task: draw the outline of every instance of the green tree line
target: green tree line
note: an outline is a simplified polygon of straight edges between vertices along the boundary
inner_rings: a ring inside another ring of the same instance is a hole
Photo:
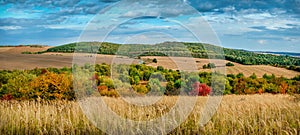
[[[72,68],[63,68],[59,69],[55,68],[38,68],[30,70],[12,70],[14,71],[4,70],[0,70],[0,98],[4,100],[15,99],[19,100],[28,99],[35,99],[39,98],[51,100],[56,99],[74,100],[76,98],[73,86],[72,70],[79,69],[87,71],[93,71],[92,75],[88,76],[88,80],[95,82],[96,87],[91,85],[91,89],[87,89],[86,93],[92,96],[100,93],[103,96],[109,96],[118,97],[119,94],[115,87],[118,85],[124,87],[124,92],[129,95],[133,92],[137,94],[144,95],[150,92],[154,92],[169,95],[177,95],[181,94],[188,95],[202,95],[233,94],[252,94],[271,93],[276,94],[295,93],[300,94],[300,75],[290,79],[282,77],[277,77],[265,74],[262,78],[259,78],[254,74],[249,77],[246,77],[242,74],[233,75],[233,74],[224,75],[216,73],[201,72],[197,73],[181,72],[177,70],[166,69],[160,66],[154,68],[143,64],[135,65],[117,65],[97,64],[95,65],[75,66]]]

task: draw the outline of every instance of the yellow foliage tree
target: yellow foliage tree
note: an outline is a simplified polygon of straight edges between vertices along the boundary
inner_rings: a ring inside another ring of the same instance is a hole
[[[46,73],[38,77],[31,82],[30,85],[33,91],[31,92],[30,96],[33,98],[37,98],[39,97],[43,99],[73,99],[74,97],[74,93],[72,89],[72,84],[71,75],[67,74],[58,74],[50,72],[46,72]]]

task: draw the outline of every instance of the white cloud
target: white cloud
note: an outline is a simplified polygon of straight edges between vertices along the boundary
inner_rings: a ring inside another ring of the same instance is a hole
[[[253,13],[251,14],[239,15],[245,19],[256,20],[257,20],[269,18],[275,17],[274,16],[267,12],[263,12],[265,13]]]
[[[84,25],[76,25],[68,24],[69,25],[56,24],[58,25],[54,24],[52,25],[43,25],[44,28],[55,29],[66,29],[79,30],[83,30],[84,29]]]
[[[125,17],[130,18],[135,17],[150,16],[160,16],[160,13],[156,11],[143,12],[141,11],[129,11],[127,12],[120,17]]]
[[[0,29],[5,30],[14,30],[23,29],[23,27],[19,26],[0,26]]]
[[[265,44],[266,44],[267,41],[265,40],[258,40],[257,42],[262,45]]]
[[[299,39],[296,37],[283,37],[283,40],[287,41],[296,42],[298,41],[299,43]]]

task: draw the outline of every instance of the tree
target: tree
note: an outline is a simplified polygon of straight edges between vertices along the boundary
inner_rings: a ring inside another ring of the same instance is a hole
[[[276,85],[272,83],[267,83],[263,85],[263,87],[264,91],[270,93],[275,94],[279,93],[279,87]]]
[[[29,99],[29,95],[30,91],[32,91],[30,86],[30,82],[36,78],[36,76],[32,74],[29,74],[25,72],[22,72],[18,73],[13,73],[11,74],[15,77],[10,77],[12,78],[8,79],[7,83],[3,85],[0,91],[0,96],[5,95],[7,95],[7,98],[11,96],[11,97],[15,99]],[[8,96],[9,94],[10,96]]]
[[[150,70],[145,70],[143,73],[143,80],[148,81],[152,73]]]
[[[156,58],[155,57],[152,61],[152,62],[157,63],[158,62]]]
[[[252,79],[257,79],[257,77],[255,73],[254,73],[249,77]]]
[[[166,73],[165,76],[166,80],[169,81],[174,81],[174,78],[172,73],[170,72],[168,73]]]
[[[29,96],[33,98],[37,98],[39,97],[43,99],[73,99],[75,98],[75,94],[73,90],[72,89],[72,80],[70,75],[64,74],[57,74],[49,72],[46,73],[36,78],[30,83],[32,91],[30,92]]]
[[[236,94],[243,94],[245,89],[246,89],[246,84],[247,84],[245,79],[243,78],[237,78],[233,80],[233,93]]]
[[[234,64],[230,62],[226,63],[226,66],[234,66]]]
[[[159,71],[163,71],[165,69],[161,66],[157,66],[157,70]]]
[[[205,84],[202,84],[198,82],[194,83],[192,87],[193,87],[193,90],[190,92],[188,93],[191,95],[206,96],[209,94],[210,94],[211,90],[211,88]]]
[[[289,85],[285,82],[281,82],[280,87],[280,92],[281,94],[285,94],[287,90],[288,86]]]
[[[238,78],[243,78],[244,76],[244,74],[242,73],[240,73],[235,76]]]
[[[213,63],[208,63],[207,67],[210,68],[216,68],[215,64]]]
[[[132,87],[134,88],[133,89],[137,92],[142,94],[146,94],[148,91],[147,87],[144,85],[136,85]]]
[[[216,68],[215,64],[213,63],[208,63],[207,65],[203,65],[203,69],[207,69]]]
[[[189,75],[187,79],[187,87],[188,85],[187,89],[184,90],[187,92],[189,92],[193,90],[193,85],[197,82],[199,82],[199,78],[200,79],[198,75],[192,75],[194,74],[190,75]]]
[[[135,85],[139,84],[140,78],[139,76],[134,76],[134,83]]]
[[[161,85],[159,80],[155,78],[151,78],[148,83],[146,87],[148,88],[148,91],[150,91],[154,93],[155,95],[159,94],[157,95],[164,93],[164,90],[162,86]]]
[[[227,78],[225,84],[225,89],[223,93],[224,94],[230,94],[233,92],[231,92],[233,88],[232,87],[230,84],[229,80]]]
[[[140,75],[137,69],[135,68],[137,67],[131,67],[129,70],[129,75],[132,77],[136,76],[140,76]]]
[[[175,88],[174,83],[175,82],[171,81],[167,83],[166,90],[165,94],[168,95],[178,95],[179,93],[177,89]]]

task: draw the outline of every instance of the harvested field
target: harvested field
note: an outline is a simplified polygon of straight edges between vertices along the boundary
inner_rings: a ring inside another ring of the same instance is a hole
[[[12,70],[17,69],[33,69],[37,67],[40,68],[54,67],[55,68],[70,67],[72,66],[73,58],[73,53],[55,53],[35,54],[20,54],[12,53],[0,52],[0,60],[1,66],[0,64],[0,69]],[[119,61],[123,63],[138,63],[138,60],[128,58],[124,57],[119,57],[112,55],[101,55],[97,54],[96,63],[100,64],[102,63],[106,63],[110,64],[113,61]],[[82,54],[82,57],[80,57],[82,61],[87,60],[92,60],[90,55],[86,54]]]
[[[13,48],[11,47],[0,47],[0,52],[6,52],[10,50],[11,49]]]
[[[16,47],[13,49],[9,49],[12,47],[2,47],[0,50],[0,69],[12,70],[15,69],[32,69],[37,67],[41,68],[52,67],[58,68],[67,67],[71,67],[73,60],[73,53],[55,53],[33,54],[20,54],[22,50]],[[178,69],[178,68],[187,70],[194,69],[201,71],[205,71],[210,72],[210,69],[202,69],[202,65],[210,63],[214,63],[218,66],[224,65],[230,61],[224,60],[214,60],[195,58],[175,57],[171,58],[167,57],[148,56],[140,58],[147,63],[147,65],[155,67],[161,66],[168,69]],[[251,76],[254,72],[258,77],[262,77],[265,74],[273,74],[277,76],[283,76],[289,78],[293,77],[300,74],[299,72],[294,71],[276,67],[264,65],[243,65],[236,63],[232,62],[236,66],[230,67],[226,67],[226,74],[235,74],[242,73],[246,76]],[[138,59],[133,59],[121,56],[109,55],[105,55],[97,54],[96,61],[97,64],[105,63],[109,64],[113,62],[118,63],[136,64],[142,61]],[[91,59],[92,55],[88,54],[81,54],[81,60]],[[28,50],[34,51],[41,51],[43,48],[28,47],[24,47]],[[156,58],[158,62],[154,64],[151,60]]]
[[[21,54],[23,52],[36,52],[45,51],[50,48],[51,48],[50,46],[40,47],[35,47],[25,46],[21,46],[19,47],[0,47],[0,52],[2,53],[6,53]]]
[[[194,65],[197,65],[198,70],[203,71],[209,72],[212,70],[208,69],[203,69],[202,66],[209,63],[215,63],[216,66],[220,66],[224,65],[228,62],[231,62],[227,60],[204,59],[198,58],[194,58],[174,57],[166,57],[150,56],[142,57],[142,59],[146,61],[150,61],[155,58],[157,59],[157,63],[148,63],[147,65],[155,67],[159,66],[163,66],[164,68],[171,69],[178,69],[178,67],[181,67],[181,69],[186,67],[195,69]],[[254,72],[258,77],[262,77],[265,74],[269,74],[267,75],[273,74],[276,76],[283,76],[289,78],[291,78],[297,75],[300,75],[300,72],[292,71],[293,70],[288,70],[284,68],[275,67],[266,65],[243,65],[238,63],[232,62],[235,66],[230,67],[226,67],[226,74],[235,74],[242,73],[246,76],[251,76]],[[192,64],[189,63],[192,62]]]

